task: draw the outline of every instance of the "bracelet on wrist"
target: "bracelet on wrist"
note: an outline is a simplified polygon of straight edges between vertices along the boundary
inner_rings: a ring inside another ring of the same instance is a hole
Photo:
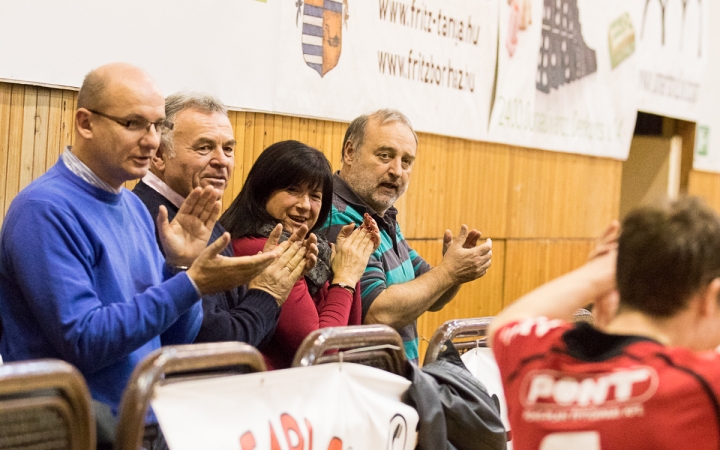
[[[329,287],[330,288],[336,287],[340,287],[348,291],[353,295],[355,294],[355,288],[352,286],[348,285],[344,283],[331,283]]]
[[[167,264],[168,267],[170,271],[173,275],[175,275],[181,272],[187,271],[189,268],[189,266],[173,265]]]

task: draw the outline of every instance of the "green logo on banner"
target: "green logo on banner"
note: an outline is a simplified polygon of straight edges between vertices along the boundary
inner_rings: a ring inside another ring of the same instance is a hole
[[[630,14],[626,13],[611,23],[608,34],[609,47],[612,69],[614,69],[622,62],[635,52],[635,35]]]
[[[697,155],[703,156],[707,156],[708,152],[709,142],[709,126],[705,125],[699,125],[697,128],[696,137],[696,141],[695,150]]]

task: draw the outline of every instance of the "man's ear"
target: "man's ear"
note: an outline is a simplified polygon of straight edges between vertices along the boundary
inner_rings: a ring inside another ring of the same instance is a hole
[[[91,139],[93,135],[90,118],[91,114],[90,111],[84,108],[79,108],[75,114],[75,126],[78,134],[85,139]]]
[[[164,172],[165,168],[165,155],[167,150],[164,143],[161,142],[152,158],[152,163],[155,168],[160,172]]]
[[[343,163],[351,165],[357,153],[356,149],[352,141],[346,141],[343,149],[344,155],[343,159]]]
[[[720,308],[720,278],[714,278],[705,288],[705,289],[701,295],[701,308],[704,315],[715,315]]]

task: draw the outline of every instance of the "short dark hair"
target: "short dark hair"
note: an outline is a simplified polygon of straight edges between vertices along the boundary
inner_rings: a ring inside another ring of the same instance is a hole
[[[317,221],[310,231],[315,231],[325,224],[331,209],[333,188],[331,167],[326,157],[318,150],[298,141],[290,140],[272,144],[262,152],[251,169],[240,193],[221,217],[220,222],[233,238],[258,235],[258,231],[264,224],[280,222],[267,212],[266,204],[274,192],[292,187],[304,186],[322,191],[322,201]]]
[[[685,309],[691,297],[703,289],[713,279],[720,276],[720,218],[704,202],[697,198],[687,197],[661,206],[643,207],[633,211],[624,219],[619,242],[617,265],[617,285],[620,296],[620,307],[633,309],[658,318],[668,318]]]

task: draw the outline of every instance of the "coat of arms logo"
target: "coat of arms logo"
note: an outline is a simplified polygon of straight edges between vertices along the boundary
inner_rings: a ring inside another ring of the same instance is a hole
[[[343,23],[347,24],[348,17],[348,9],[347,0],[297,0],[296,4],[297,8],[296,25],[302,24],[302,47],[304,59],[307,65],[317,71],[322,78],[338,64],[342,48],[342,27]]]

